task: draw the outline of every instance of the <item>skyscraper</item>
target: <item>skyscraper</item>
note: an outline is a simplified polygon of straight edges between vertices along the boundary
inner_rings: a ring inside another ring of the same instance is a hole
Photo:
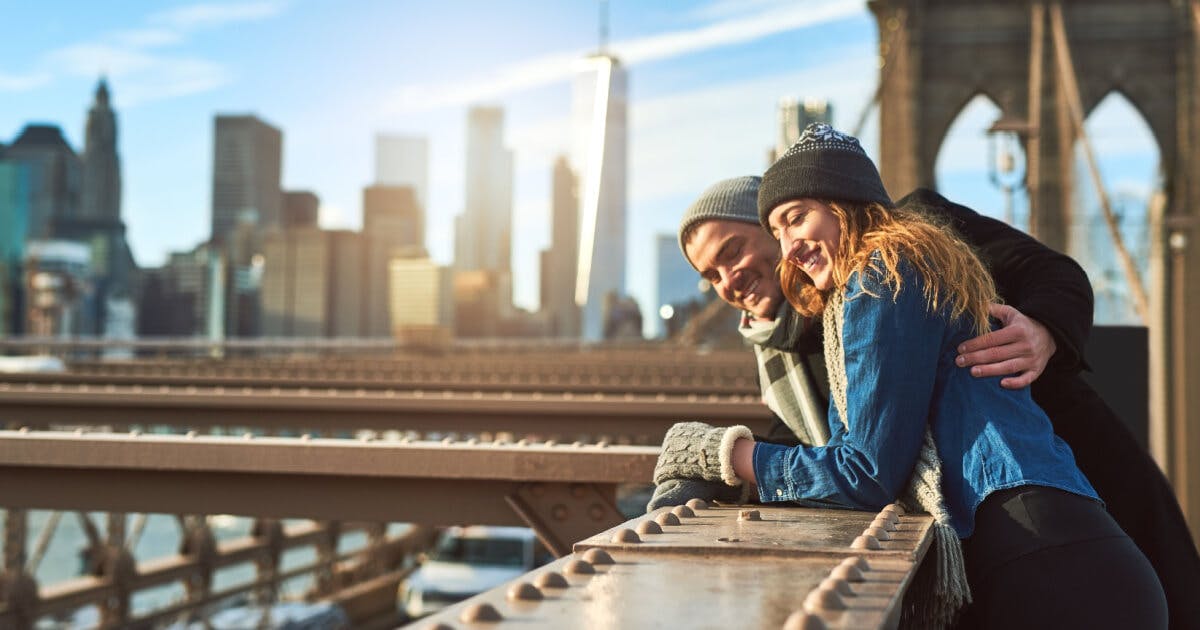
[[[78,204],[82,175],[82,164],[75,152],[67,143],[60,128],[52,125],[32,124],[26,126],[16,140],[4,150],[4,161],[24,164],[28,174],[28,210],[25,239],[44,239],[55,236],[54,224],[62,220],[75,217],[78,213]]]
[[[777,141],[768,161],[772,163],[797,141],[805,127],[810,123],[821,122],[832,124],[833,108],[826,101],[818,99],[807,99],[802,103],[794,98],[783,98],[778,105],[779,123]]]
[[[20,333],[23,329],[24,319],[22,314],[24,294],[21,287],[20,264],[23,258],[29,213],[29,192],[30,180],[27,165],[3,161],[3,147],[0,145],[0,335]]]
[[[678,307],[686,303],[703,297],[699,290],[700,276],[682,254],[679,248],[677,236],[661,234],[656,237],[657,275],[656,303],[652,305],[655,312],[651,314],[656,335],[667,331],[663,321],[673,316]]]
[[[97,85],[85,124],[85,144],[82,156],[82,183],[79,201],[80,209],[76,216],[56,219],[54,230],[57,236],[91,244],[94,269],[97,276],[99,302],[104,312],[96,316],[107,336],[133,335],[133,324],[125,313],[132,313],[136,267],[125,237],[125,226],[121,217],[121,167],[118,150],[118,130],[115,113],[110,104],[110,93],[107,81],[102,77]]]
[[[389,274],[388,291],[392,329],[391,334],[399,341],[418,344],[438,344],[450,340],[454,326],[453,274],[451,269],[437,265],[427,257],[392,259],[389,264]]]
[[[565,157],[561,156],[555,161],[552,178],[551,241],[549,249],[543,251],[541,275],[541,308],[546,313],[551,335],[561,337],[580,337],[580,310],[575,301],[575,289],[578,261],[579,223],[579,206],[575,175]]]
[[[375,184],[389,186],[407,186],[414,189],[417,202],[423,210],[428,207],[427,191],[428,187],[428,157],[429,153],[428,140],[423,137],[388,134],[377,134],[375,141]]]
[[[369,336],[387,336],[393,334],[389,319],[388,276],[389,262],[394,256],[416,257],[425,256],[423,212],[418,203],[415,189],[409,186],[376,185],[363,190],[363,241],[366,267],[365,280],[367,288],[364,294],[364,335]]]
[[[283,195],[283,202],[281,218],[281,227],[285,229],[303,227],[314,227],[318,226],[319,204],[319,197],[310,191],[285,191]]]
[[[603,305],[606,294],[625,295],[626,241],[625,233],[627,146],[626,75],[617,58],[606,54],[596,54],[581,60],[573,97],[573,139],[572,162],[578,170],[580,198],[580,232],[575,300],[582,309],[582,338],[591,341],[603,339],[605,327]]]
[[[214,122],[214,135],[211,236],[214,243],[225,244],[241,217],[250,219],[262,229],[280,226],[282,199],[280,184],[282,164],[282,132],[253,115],[218,115]]]
[[[270,232],[264,242],[265,261],[262,285],[262,327],[264,335],[291,337],[356,337],[361,335],[362,270],[362,249],[358,233],[346,231],[322,230],[312,226]]]
[[[107,81],[101,77],[95,93],[95,99],[87,117],[83,158],[83,179],[80,217],[85,220],[119,222],[121,210],[121,184],[120,161],[117,149],[117,132],[116,115],[110,105],[110,96]]]
[[[472,107],[468,113],[466,167],[465,210],[457,223],[455,267],[459,270],[483,270],[507,273],[511,272],[511,240],[513,161],[512,152],[503,146],[503,109],[496,107]]]
[[[467,135],[465,209],[456,219],[455,278],[455,325],[458,336],[494,336],[500,330],[498,321],[512,314],[511,241],[513,166],[512,152],[503,146],[503,109],[496,107],[472,107],[468,113]]]

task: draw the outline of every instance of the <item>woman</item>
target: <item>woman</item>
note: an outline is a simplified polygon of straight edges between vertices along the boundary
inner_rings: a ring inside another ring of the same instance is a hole
[[[785,296],[801,315],[823,318],[825,335],[825,360],[831,383],[830,441],[822,448],[755,443],[744,426],[718,430],[698,423],[679,425],[668,433],[659,465],[665,475],[698,460],[702,477],[755,486],[761,501],[799,500],[874,511],[897,498],[931,513],[937,522],[939,590],[930,622],[949,623],[974,596],[963,625],[990,627],[1166,627],[1166,608],[1161,588],[1148,562],[1107,513],[1027,389],[1005,390],[993,379],[976,379],[953,365],[959,343],[988,330],[987,305],[996,298],[991,279],[971,250],[948,231],[914,212],[894,210],[876,170],[855,139],[823,125],[810,125],[796,144],[765,173],[759,193],[760,221],[782,243],[781,281]]]

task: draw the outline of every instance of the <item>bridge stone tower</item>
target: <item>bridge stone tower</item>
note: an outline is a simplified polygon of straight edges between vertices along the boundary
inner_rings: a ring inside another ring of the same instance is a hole
[[[1069,240],[1073,189],[1091,183],[1074,181],[1075,145],[1080,138],[1077,124],[1111,91],[1122,93],[1144,117],[1159,147],[1167,200],[1164,209],[1151,218],[1152,262],[1148,286],[1151,375],[1150,448],[1174,485],[1196,536],[1200,540],[1200,320],[1200,139],[1200,46],[1200,3],[1194,0],[872,0],[868,3],[878,22],[880,66],[880,168],[887,189],[896,198],[918,186],[935,187],[935,160],[950,125],[972,97],[983,93],[1000,106],[1006,127],[1019,132],[1025,147],[1032,233],[1049,246],[1065,251]]]

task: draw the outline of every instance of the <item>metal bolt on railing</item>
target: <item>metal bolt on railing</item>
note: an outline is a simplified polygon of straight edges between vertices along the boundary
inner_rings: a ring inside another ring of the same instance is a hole
[[[564,572],[568,574],[581,575],[587,575],[594,574],[595,570],[592,564],[582,559],[576,559],[567,563],[563,568]]]
[[[669,512],[680,518],[686,518],[695,517],[695,512],[691,508],[686,505],[680,505],[675,507]]]
[[[819,616],[805,611],[795,611],[786,620],[783,626],[783,630],[826,630],[827,626]]]
[[[562,574],[552,571],[548,571],[538,575],[534,580],[534,585],[542,589],[551,588],[568,588],[569,584]]]
[[[479,603],[465,608],[460,616],[460,620],[466,623],[481,623],[498,622],[504,618],[495,607],[487,603]]]
[[[506,594],[507,599],[511,601],[516,601],[520,600],[527,601],[534,601],[543,599],[544,595],[539,589],[529,582],[518,582],[510,586]]]
[[[747,509],[749,510],[740,510],[738,518],[739,521],[763,521],[760,510]]]
[[[656,522],[663,526],[677,526],[681,524],[679,517],[675,514],[671,512],[662,512],[654,518]]]
[[[662,527],[656,522],[652,520],[647,520],[640,522],[636,528],[636,533],[643,535],[654,535],[663,533]]]
[[[631,529],[627,528],[622,528],[613,534],[611,541],[615,543],[638,543],[642,542],[638,533]]]
[[[616,563],[610,554],[604,550],[599,548],[593,548],[586,551],[582,556],[583,560],[595,566],[602,565],[611,565]]]

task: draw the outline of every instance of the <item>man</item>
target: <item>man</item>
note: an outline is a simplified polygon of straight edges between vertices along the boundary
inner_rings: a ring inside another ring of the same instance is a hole
[[[978,377],[1009,375],[1000,382],[1006,388],[1031,387],[1034,400],[1047,412],[1058,435],[1071,446],[1077,463],[1105,502],[1108,510],[1153,564],[1167,596],[1171,628],[1200,628],[1200,559],[1172,490],[1152,459],[1142,450],[1118,417],[1079,376],[1093,311],[1092,292],[1085,273],[1073,260],[1044,246],[1028,235],[952,202],[931,191],[918,189],[895,205],[919,209],[950,222],[966,240],[974,245],[993,276],[1004,305],[993,305],[990,314],[1000,322],[1000,328],[961,345],[956,363]],[[819,323],[804,321],[784,301],[776,272],[781,247],[758,223],[758,177],[739,177],[712,185],[686,212],[680,224],[679,243],[686,258],[711,285],[722,300],[744,312],[739,331],[755,345],[764,400],[780,420],[767,438],[789,443],[823,444],[829,437],[825,416],[828,387],[824,374]],[[650,507],[673,504],[694,496],[731,500],[741,499],[737,488],[693,479],[669,479],[658,486]]]

